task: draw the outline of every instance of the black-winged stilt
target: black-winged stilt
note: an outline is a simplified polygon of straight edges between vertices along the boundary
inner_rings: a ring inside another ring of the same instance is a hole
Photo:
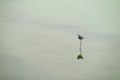
[[[83,59],[81,48],[82,43],[82,39],[85,39],[79,34],[78,33],[78,38],[80,41],[80,48],[79,46],[80,53],[77,57],[77,59]]]

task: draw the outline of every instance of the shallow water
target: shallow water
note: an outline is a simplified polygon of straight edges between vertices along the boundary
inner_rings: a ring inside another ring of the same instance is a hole
[[[118,37],[120,33],[118,32],[116,27],[109,27],[112,29],[106,28],[104,30],[104,26],[100,26],[95,27],[94,24],[84,24],[80,23],[80,25],[71,24],[63,24],[59,23],[59,24],[54,20],[53,22],[49,23],[48,24],[49,20],[46,22],[39,21],[39,19],[33,18],[27,16],[27,13],[23,12],[22,12],[18,14],[16,10],[15,16],[14,15],[10,13],[15,12],[13,6],[15,6],[15,4],[11,7],[4,9],[0,15],[0,66],[0,80],[119,80],[120,78],[119,73],[120,75],[120,68],[119,70],[120,65],[119,61],[120,57],[120,37]],[[82,52],[84,59],[77,60],[77,57],[79,53],[79,41],[77,38],[77,34],[79,33],[84,37],[82,47]],[[2,3],[6,4],[7,7],[8,5],[9,4],[13,4],[7,1],[2,1]],[[18,8],[16,9],[20,8],[21,10],[20,5],[16,7]],[[16,3],[20,4],[18,0]],[[24,15],[20,14],[24,13]],[[39,15],[35,15],[38,16],[39,18]]]
[[[78,79],[87,80],[89,79],[94,80],[99,80],[103,79],[104,80],[108,79],[111,80],[115,79],[118,80],[119,76],[119,65],[120,67],[119,60],[120,57],[119,52],[119,45],[117,44],[120,44],[118,40],[120,38],[114,37],[117,39],[104,39],[99,39],[94,37],[90,38],[86,37],[83,41],[82,47],[82,51],[84,59],[82,60],[77,60],[77,56],[79,53],[79,40],[77,39],[77,35],[73,34],[71,31],[67,32],[61,30],[63,29],[54,29],[41,26],[37,26],[33,24],[23,23],[18,23],[16,24],[12,22],[4,22],[6,23],[2,23],[1,32],[1,41],[0,39],[1,45],[1,53],[0,57],[1,69],[0,75],[3,80],[9,79],[14,80],[35,80],[33,79],[51,80],[55,79],[59,80],[63,79],[64,80],[74,80],[72,79],[80,80]],[[85,34],[88,36],[90,35]]]

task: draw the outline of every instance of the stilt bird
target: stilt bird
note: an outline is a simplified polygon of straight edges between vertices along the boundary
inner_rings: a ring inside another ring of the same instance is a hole
[[[78,38],[80,41],[80,45],[79,50],[80,48],[80,53],[77,57],[77,59],[83,59],[81,48],[82,43],[82,39],[85,39],[79,34],[78,33]]]
[[[85,39],[79,34],[78,35],[78,39],[83,40],[81,39]]]

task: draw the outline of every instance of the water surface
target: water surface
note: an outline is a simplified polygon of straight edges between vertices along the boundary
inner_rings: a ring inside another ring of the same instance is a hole
[[[32,0],[28,1],[28,0],[23,1],[15,0],[9,0],[11,1],[5,0],[6,1],[1,0],[0,17],[0,66],[0,80],[119,80],[120,78],[119,73],[120,75],[120,68],[119,70],[120,65],[119,61],[120,57],[120,38],[119,27],[120,25],[118,21],[120,19],[118,15],[119,10],[119,6],[117,4],[117,0],[116,2],[112,0],[107,5],[107,0],[104,2],[98,0],[98,2],[94,0],[88,1],[83,1],[81,0],[76,2],[72,1],[68,3],[68,0],[62,1],[57,2],[53,0],[50,3],[48,0],[44,1]],[[79,32],[84,38],[82,46],[82,51],[84,59],[82,60],[76,60],[79,53],[79,41],[76,36]],[[99,6],[103,3],[103,7]],[[108,15],[109,12],[113,12],[111,13]]]

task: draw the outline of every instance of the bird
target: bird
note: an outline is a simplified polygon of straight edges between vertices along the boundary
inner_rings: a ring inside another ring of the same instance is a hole
[[[82,43],[82,39],[85,39],[79,34],[78,33],[78,38],[80,41],[80,48],[79,46],[80,53],[77,57],[78,61],[80,59],[83,59],[81,47]]]
[[[78,39],[83,40],[81,39],[85,39],[79,34],[78,35]]]

